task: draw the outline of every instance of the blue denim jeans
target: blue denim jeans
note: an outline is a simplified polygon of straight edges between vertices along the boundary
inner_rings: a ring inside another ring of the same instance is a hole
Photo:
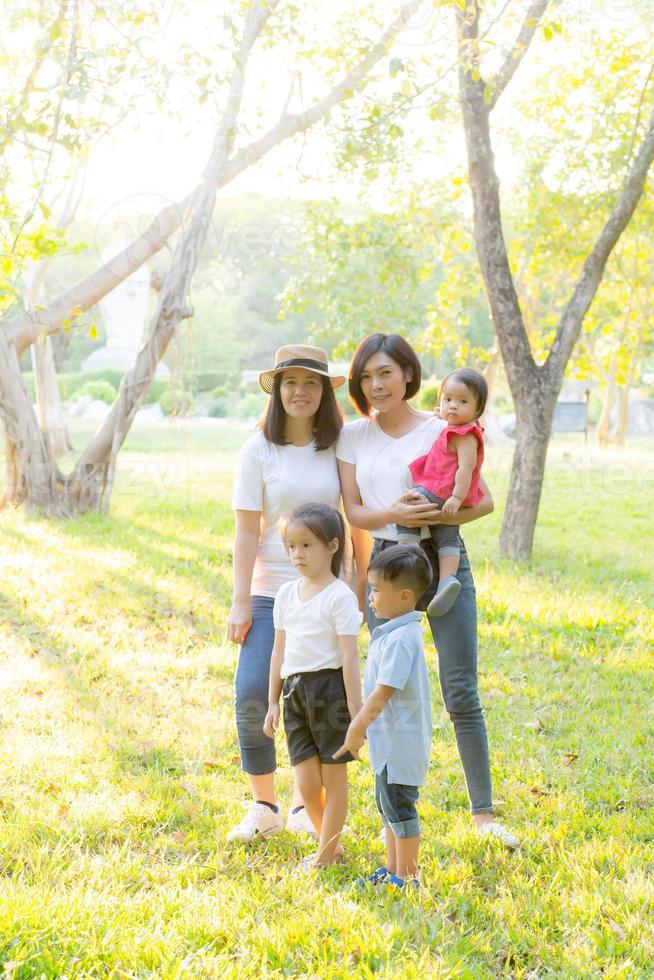
[[[463,587],[450,611],[442,616],[428,618],[438,657],[439,680],[444,703],[454,727],[458,750],[464,772],[472,814],[491,813],[493,809],[488,744],[485,722],[478,694],[477,677],[477,617],[476,592],[464,543],[460,537],[460,561],[457,576]],[[432,539],[422,539],[421,545],[430,560],[434,576],[432,584],[420,601],[417,608],[423,612],[435,593],[438,583],[438,557]],[[383,621],[376,618],[366,601],[368,626],[370,630]],[[372,556],[396,542],[376,539]]]
[[[399,784],[389,784],[386,766],[381,773],[375,775],[375,799],[384,827],[390,826],[395,837],[408,838],[420,836],[420,823],[416,807],[416,803],[419,797],[419,791],[418,787]]]
[[[274,598],[253,595],[252,600],[252,625],[240,650],[235,679],[235,708],[242,769],[253,776],[274,772],[276,768],[275,742],[262,732],[268,705],[269,674],[274,638],[273,607]]]

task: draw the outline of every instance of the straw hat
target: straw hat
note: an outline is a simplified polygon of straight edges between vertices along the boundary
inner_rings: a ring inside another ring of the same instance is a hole
[[[337,388],[345,384],[346,378],[340,375],[330,375],[328,367],[328,357],[325,351],[321,348],[305,345],[287,345],[279,348],[275,354],[275,368],[262,372],[259,376],[259,382],[263,390],[268,394],[272,393],[275,376],[291,367],[297,367],[306,369],[324,376],[330,379],[332,388]]]

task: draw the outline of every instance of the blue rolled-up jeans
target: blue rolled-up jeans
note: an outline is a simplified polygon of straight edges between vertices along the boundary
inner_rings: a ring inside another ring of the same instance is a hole
[[[457,576],[463,588],[449,612],[439,617],[429,617],[429,623],[438,657],[439,680],[444,703],[454,727],[458,750],[464,772],[472,814],[491,813],[493,809],[488,744],[485,722],[479,698],[477,679],[477,611],[475,586],[463,540],[459,537],[460,561]],[[433,573],[433,582],[416,607],[423,612],[435,593],[439,581],[437,552],[431,539],[423,539],[420,543],[430,561]],[[377,618],[368,605],[366,600],[367,621],[370,630],[384,621]],[[389,540],[374,539],[373,557],[386,547],[397,543]]]
[[[235,710],[242,769],[253,776],[274,772],[276,768],[275,741],[264,734],[263,728],[268,706],[269,674],[274,638],[273,608],[274,598],[252,595],[252,624],[240,649],[235,679]]]

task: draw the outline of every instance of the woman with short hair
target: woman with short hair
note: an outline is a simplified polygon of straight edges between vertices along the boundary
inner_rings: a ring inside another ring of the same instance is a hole
[[[348,523],[372,534],[374,556],[397,541],[397,525],[414,528],[437,523],[461,525],[493,512],[493,500],[482,478],[482,502],[445,517],[436,505],[412,491],[408,464],[428,451],[445,423],[440,417],[415,410],[408,403],[420,388],[421,366],[415,351],[401,335],[374,333],[363,340],[352,357],[349,381],[350,396],[363,417],[344,426],[337,447],[343,500]],[[477,688],[477,610],[474,584],[464,544],[460,537],[461,556],[457,576],[462,588],[450,611],[439,617],[429,617],[429,624],[438,654],[439,676],[444,703],[453,723],[474,821],[482,834],[494,836],[508,847],[517,847],[520,841],[493,818],[492,791],[486,728]],[[433,583],[416,608],[424,610],[434,596],[439,577],[437,552],[427,530],[423,530],[421,544],[433,567]],[[371,631],[380,622],[367,607],[368,624]],[[365,589],[364,579],[360,580],[360,593]]]
[[[274,638],[273,603],[280,586],[299,576],[290,563],[277,523],[304,503],[319,502],[338,509],[340,502],[340,487],[334,448],[344,421],[333,392],[346,381],[345,377],[329,374],[327,354],[322,349],[305,345],[291,345],[277,350],[274,367],[261,373],[258,381],[271,398],[260,424],[260,431],[247,440],[239,453],[233,497],[236,525],[233,558],[234,590],[227,628],[228,638],[241,646],[235,680],[236,719],[242,767],[249,777],[253,800],[244,819],[228,833],[228,840],[251,840],[258,836],[270,836],[283,828],[275,791],[276,758],[274,741],[262,732],[268,706],[269,671]],[[297,790],[286,826],[291,830],[316,834]]]

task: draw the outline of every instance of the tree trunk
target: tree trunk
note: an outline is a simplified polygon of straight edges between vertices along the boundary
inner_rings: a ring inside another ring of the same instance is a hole
[[[32,365],[34,370],[40,429],[48,434],[55,458],[59,458],[72,451],[73,447],[67,428],[59,394],[51,338],[46,336],[31,346]]]
[[[3,503],[12,506],[26,505],[28,512],[40,512],[50,515],[60,515],[65,513],[61,493],[64,488],[64,478],[59,471],[46,434],[40,430],[32,405],[31,396],[20,372],[18,359],[15,349],[0,332],[0,407],[5,423],[7,464],[7,488]]]
[[[615,352],[611,357],[606,389],[602,409],[597,428],[597,437],[600,447],[604,449],[608,447],[610,440],[610,418],[615,396],[616,387],[615,378],[617,358]]]
[[[553,414],[558,391],[546,392],[535,387],[528,392],[516,404],[516,439],[504,518],[500,533],[500,546],[502,553],[515,559],[527,559],[531,553],[536,522],[540,501]]]
[[[455,12],[457,24],[459,92],[473,204],[475,239],[480,267],[516,411],[516,446],[509,492],[500,536],[501,552],[518,560],[530,556],[537,516],[554,406],[562,385],[564,373],[580,333],[582,324],[602,279],[609,255],[631,218],[641,196],[654,155],[654,111],[618,199],[583,266],[570,299],[564,308],[545,364],[535,364],[509,263],[503,232],[498,179],[495,167],[490,128],[490,113],[526,51],[547,4],[546,0],[533,0],[518,39],[518,47],[510,52],[497,75],[487,84],[482,75],[479,42],[480,0],[459,0]]]
[[[618,386],[618,417],[615,437],[615,441],[617,445],[624,448],[627,439],[629,418],[629,402],[630,388],[628,384]]]

